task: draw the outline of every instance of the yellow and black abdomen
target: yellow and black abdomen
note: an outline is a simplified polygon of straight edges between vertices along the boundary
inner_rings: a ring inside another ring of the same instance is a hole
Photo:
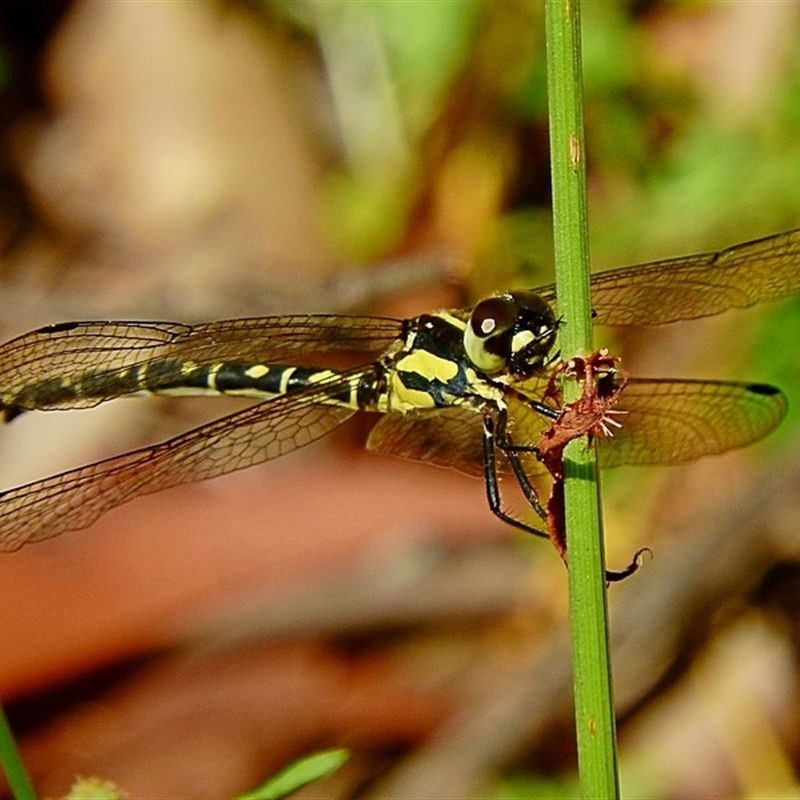
[[[320,395],[317,402],[341,405],[356,409],[374,407],[378,382],[374,365],[354,373],[345,373],[314,367],[256,364],[231,361],[220,361],[204,364],[189,360],[161,360],[137,364],[120,369],[91,371],[47,380],[8,390],[0,398],[0,407],[5,421],[9,421],[23,412],[30,410],[52,410],[90,407],[120,396],[145,394],[163,396],[227,395],[262,400],[293,393],[316,386]]]

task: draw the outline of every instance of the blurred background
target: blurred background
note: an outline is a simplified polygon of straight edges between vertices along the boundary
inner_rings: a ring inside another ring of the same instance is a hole
[[[5,340],[43,324],[72,319],[204,319],[292,312],[376,313],[402,317],[441,307],[468,305],[489,291],[552,281],[543,18],[541,2],[343,2],[6,0],[0,7],[0,248],[0,333]],[[369,421],[357,420],[314,446],[261,468],[139,499],[83,530],[0,558],[0,692],[39,792],[60,797],[77,773],[113,779],[133,796],[213,798],[244,791],[294,758],[322,747],[348,746],[354,757],[333,778],[301,793],[306,797],[574,797],[577,789],[564,568],[548,544],[505,527],[491,517],[481,483],[453,472],[363,453]],[[602,333],[634,375],[767,381],[784,388],[793,409],[781,429],[756,447],[677,468],[615,470],[602,476],[609,566],[620,567],[644,544],[655,553],[638,574],[610,591],[623,794],[629,797],[797,797],[800,754],[800,461],[798,454],[800,303],[797,299],[658,330]],[[583,4],[592,264],[603,268],[719,247],[800,226],[800,6],[792,2],[607,2]],[[7,487],[166,437],[239,406],[227,401],[131,399],[88,411],[25,415],[0,432],[0,486]]]

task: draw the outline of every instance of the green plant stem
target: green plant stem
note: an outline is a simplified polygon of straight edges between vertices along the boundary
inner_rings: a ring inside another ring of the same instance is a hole
[[[605,569],[596,458],[584,439],[570,443],[564,454],[565,521],[568,540],[568,566],[578,761],[583,798],[610,800],[619,796],[616,756],[616,737],[610,664]],[[555,257],[559,311],[564,319],[560,342],[563,358],[592,352],[587,213],[582,103],[579,0],[545,0]],[[581,391],[575,380],[567,380],[564,387],[565,401],[575,400]]]
[[[36,795],[15,743],[11,730],[2,707],[0,705],[0,762],[5,773],[10,790],[15,800],[35,800]]]

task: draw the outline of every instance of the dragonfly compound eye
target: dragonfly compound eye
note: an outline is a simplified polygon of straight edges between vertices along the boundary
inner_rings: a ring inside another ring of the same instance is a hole
[[[548,357],[555,344],[558,323],[553,310],[549,303],[536,293],[528,291],[515,291],[510,294],[517,306],[517,311],[510,341],[510,355],[508,361],[509,371],[517,378],[523,379],[532,376],[543,368]]]
[[[526,291],[514,291],[507,294],[489,298],[478,303],[471,313],[464,335],[464,348],[469,359],[476,368],[487,374],[495,374],[507,368],[517,378],[529,377],[542,368],[549,353],[554,346],[557,327],[555,315],[550,305],[539,295]]]
[[[518,306],[512,294],[490,297],[478,303],[471,313],[464,334],[464,348],[469,359],[476,368],[487,374],[494,374],[506,368],[511,356],[511,343],[518,312]]]

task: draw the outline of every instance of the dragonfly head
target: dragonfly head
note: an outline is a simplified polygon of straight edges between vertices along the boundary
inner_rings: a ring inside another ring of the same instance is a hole
[[[548,355],[554,346],[558,325],[553,309],[542,297],[530,291],[513,291],[506,294],[491,297],[478,303],[471,313],[464,334],[464,348],[471,363],[480,371],[490,375],[507,370],[516,378],[522,379],[530,377],[543,368]]]

